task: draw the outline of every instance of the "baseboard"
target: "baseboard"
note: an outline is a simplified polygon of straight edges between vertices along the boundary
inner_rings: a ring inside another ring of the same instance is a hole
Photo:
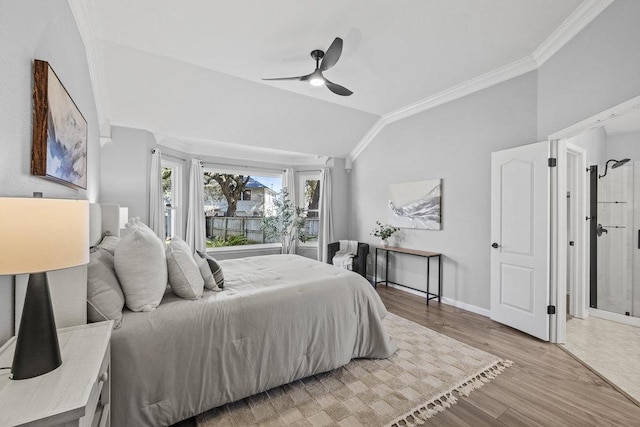
[[[477,314],[481,315],[485,317],[490,317],[490,310],[479,307],[447,297],[442,297],[442,303],[471,312]],[[425,298],[425,293],[420,291],[415,290],[401,286],[398,286],[393,284],[389,284],[388,286],[411,294],[419,296]],[[384,286],[383,284],[378,286]]]
[[[589,308],[589,315],[595,317],[628,325],[638,327],[640,327],[640,318],[636,317],[623,315],[599,309]]]

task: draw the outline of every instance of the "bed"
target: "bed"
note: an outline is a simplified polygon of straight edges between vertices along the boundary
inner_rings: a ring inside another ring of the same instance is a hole
[[[343,366],[353,358],[387,358],[397,349],[381,324],[387,310],[368,282],[358,274],[295,255],[270,255],[220,261],[225,277],[224,292],[206,291],[202,299],[193,301],[179,298],[168,288],[161,303],[156,310],[146,313],[124,311],[121,327],[113,331],[111,342],[112,376],[112,426],[147,426],[169,425],[216,407],[295,380]]]

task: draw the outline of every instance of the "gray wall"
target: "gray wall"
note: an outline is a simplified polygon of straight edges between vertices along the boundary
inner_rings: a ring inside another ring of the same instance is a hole
[[[84,46],[67,2],[63,0],[40,1],[32,0],[10,1],[0,1],[0,144],[3,152],[0,158],[0,196],[30,197],[34,191],[41,191],[47,197],[97,200],[99,192],[100,162],[99,135],[98,123]],[[33,59],[39,59],[48,61],[88,122],[89,141],[88,150],[88,190],[77,190],[30,175],[32,116]],[[4,276],[0,278],[0,345],[13,334],[13,304],[12,277]],[[77,292],[76,287],[67,283],[57,287],[53,282],[51,288],[54,309],[58,300],[66,297],[65,293]],[[82,286],[74,281],[72,285]],[[79,277],[75,271],[73,277]]]
[[[353,195],[351,223],[352,236],[359,240],[379,245],[378,239],[370,235],[376,221],[387,222],[387,206],[389,184],[442,178],[442,231],[416,230],[403,229],[400,233],[400,246],[444,253],[444,296],[482,308],[489,308],[490,248],[490,176],[491,152],[536,141],[536,73],[533,72],[436,108],[388,125],[356,160],[351,174]],[[389,275],[400,283],[424,288],[426,268],[424,260],[398,256]],[[370,264],[367,271],[372,275],[374,270]]]
[[[122,127],[112,127],[111,136],[112,141],[102,146],[101,194],[100,201],[104,203],[117,203],[121,206],[129,208],[129,218],[139,217],[143,222],[148,224],[148,207],[149,187],[148,183],[151,157],[151,149],[156,146],[154,136],[149,131]]]
[[[538,139],[543,140],[549,135],[596,114],[640,94],[640,0],[616,0],[600,14],[597,18],[578,34],[538,70]]]

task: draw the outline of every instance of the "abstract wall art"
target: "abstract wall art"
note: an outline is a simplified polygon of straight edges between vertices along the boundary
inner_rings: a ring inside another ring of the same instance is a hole
[[[34,60],[33,123],[33,133],[31,171],[33,175],[41,176],[72,187],[86,189],[87,183],[87,122],[47,61]]]
[[[390,195],[388,205],[388,220],[390,225],[403,228],[441,230],[441,179],[430,180],[413,182],[390,185]]]

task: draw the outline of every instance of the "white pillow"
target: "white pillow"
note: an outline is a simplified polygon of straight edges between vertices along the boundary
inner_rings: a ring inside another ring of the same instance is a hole
[[[166,259],[168,272],[169,282],[175,294],[186,299],[198,299],[202,297],[204,286],[204,281],[199,268],[194,259],[189,246],[183,240],[173,236],[166,250]]]
[[[115,250],[115,269],[125,297],[126,306],[132,311],[152,311],[160,304],[167,286],[168,278],[164,244],[151,229],[141,222],[129,224],[129,232],[121,239]]]
[[[204,281],[204,287],[211,290],[220,290],[217,286],[212,272],[207,261],[199,256],[196,252],[193,256],[194,259],[199,268],[202,277]]]
[[[87,317],[90,322],[96,322],[108,320],[114,320],[114,329],[119,328],[122,320],[122,310],[125,303],[125,299],[119,283],[118,282],[114,268],[114,258],[109,252],[103,249],[96,248],[90,254],[90,261],[88,265],[87,282]]]

